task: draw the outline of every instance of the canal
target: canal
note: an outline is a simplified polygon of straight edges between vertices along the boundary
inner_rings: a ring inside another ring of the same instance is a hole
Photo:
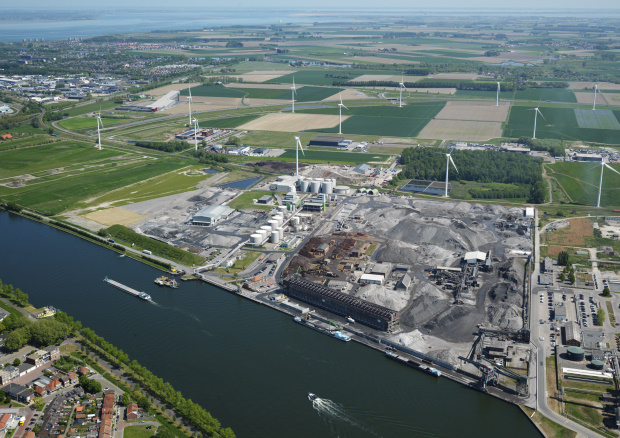
[[[201,282],[182,282],[177,290],[159,287],[153,283],[160,271],[68,234],[0,210],[0,279],[26,292],[35,306],[53,305],[70,314],[179,390],[186,397],[202,405],[225,426],[231,427],[239,438],[276,437],[434,437],[473,436],[531,437],[540,435],[518,408],[447,380],[434,378],[390,361],[378,352],[353,342],[344,343],[296,324],[286,315]],[[102,282],[105,276],[150,294],[155,302],[144,302]],[[307,399],[307,392],[316,393],[322,400],[314,404]]]

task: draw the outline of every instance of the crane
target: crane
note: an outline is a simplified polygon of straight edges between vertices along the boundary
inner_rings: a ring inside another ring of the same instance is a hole
[[[496,372],[494,367],[486,365],[464,357],[460,356],[459,355],[459,359],[471,364],[477,367],[482,374],[480,382],[480,387],[484,392],[488,392],[487,387],[488,384],[496,385],[498,380],[498,376]]]
[[[487,393],[487,384],[490,383],[496,386],[500,374],[513,379],[516,381],[516,388],[518,395],[527,396],[528,392],[528,377],[520,375],[500,365],[498,365],[487,358],[481,357],[481,360],[489,363],[489,365],[479,362],[460,356],[459,359],[472,364],[478,368],[481,371],[482,375],[480,382],[481,389]]]
[[[333,326],[338,330],[343,329],[343,327],[339,325],[332,321],[329,321],[329,326]]]

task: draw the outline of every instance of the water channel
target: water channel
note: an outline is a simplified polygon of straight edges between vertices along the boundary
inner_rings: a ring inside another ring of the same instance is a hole
[[[0,280],[26,291],[35,306],[53,305],[70,314],[170,383],[186,397],[201,404],[226,426],[230,426],[239,438],[394,437],[535,437],[540,435],[518,408],[442,378],[437,379],[390,361],[377,352],[354,342],[344,343],[296,324],[288,316],[201,282],[182,282],[177,290],[158,287],[153,282],[159,271],[68,234],[6,212],[0,212]],[[147,303],[103,283],[105,276],[150,294],[155,302]],[[317,393],[322,400],[312,403],[307,398],[307,392]]]

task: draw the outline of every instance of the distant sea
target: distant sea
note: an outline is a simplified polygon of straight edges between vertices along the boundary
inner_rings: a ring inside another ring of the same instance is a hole
[[[426,16],[471,16],[476,18],[493,16],[498,17],[523,16],[523,11],[515,9],[506,9],[486,10],[469,8],[444,10],[399,10],[386,8],[378,10],[356,9],[353,13],[349,10],[333,9],[310,10],[298,9],[289,10],[265,8],[255,9],[242,8],[232,9],[166,10],[162,9],[118,11],[88,11],[92,19],[75,20],[58,18],[58,10],[54,11],[55,21],[43,19],[28,21],[2,21],[2,13],[9,9],[4,6],[0,9],[0,42],[20,41],[27,39],[59,40],[78,37],[82,38],[112,33],[146,32],[160,30],[189,30],[236,25],[266,25],[282,23],[349,23],[373,21],[380,19],[387,23],[403,19],[413,22],[422,22]],[[620,9],[602,10],[527,10],[527,15],[547,17],[603,17],[608,18],[620,16]],[[76,11],[67,11],[68,18]]]

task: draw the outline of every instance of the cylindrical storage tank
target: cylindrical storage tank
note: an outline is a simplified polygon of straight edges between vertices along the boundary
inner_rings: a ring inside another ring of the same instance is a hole
[[[265,241],[267,234],[267,232],[266,231],[261,229],[262,230],[258,230],[257,233],[260,237],[260,243],[263,243]]]
[[[259,234],[252,234],[250,237],[251,244],[258,245],[261,243],[262,236]]]
[[[568,359],[574,361],[583,361],[585,356],[585,353],[583,349],[579,347],[574,346],[570,346],[567,351],[568,355]]]
[[[310,192],[315,193],[319,193],[320,191],[320,186],[321,182],[320,181],[313,180],[310,184]]]
[[[274,219],[268,221],[269,226],[270,224],[271,230],[275,230],[279,225],[277,220],[272,220]]]
[[[277,228],[277,230],[279,234],[280,239],[284,239],[283,238],[284,229],[282,227],[278,227],[280,228]]]
[[[266,232],[270,232],[272,229],[273,228],[269,225],[263,225],[265,226],[261,226],[261,230],[265,230]]]
[[[306,180],[302,180],[300,183],[300,188],[302,192],[308,192],[309,190],[310,182]]]
[[[348,186],[344,186],[340,185],[341,186],[335,186],[334,189],[334,193],[337,194],[348,194],[350,189]]]
[[[332,188],[332,182],[330,181],[326,181],[322,183],[322,193],[327,194],[331,194],[333,193]]]
[[[273,218],[277,221],[278,221],[278,226],[282,226],[282,225],[284,222],[284,217],[282,215],[278,215]]]
[[[603,370],[605,364],[603,361],[597,360],[592,360],[591,363],[592,367],[597,370]]]
[[[293,223],[294,225],[298,225],[300,224],[300,220],[299,216],[295,216],[294,218],[293,216]]]
[[[291,185],[291,187],[290,185],[287,193],[290,194],[296,194],[296,187],[293,185]]]
[[[280,239],[279,233],[277,230],[273,230],[275,231],[272,231],[270,241],[272,243],[279,243]]]
[[[278,212],[283,215],[287,210],[286,205],[281,205],[277,207]]]

